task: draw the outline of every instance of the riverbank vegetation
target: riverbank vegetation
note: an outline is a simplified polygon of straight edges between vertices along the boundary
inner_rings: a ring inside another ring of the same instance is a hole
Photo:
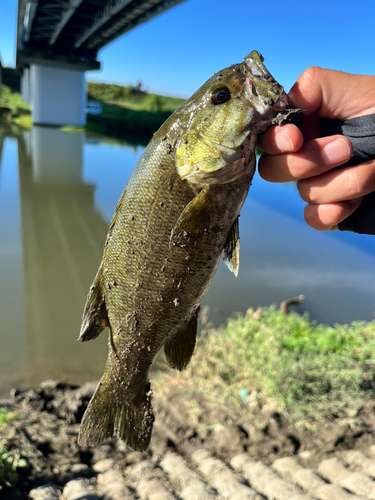
[[[140,144],[146,145],[154,133],[164,122],[185,100],[181,99],[146,92],[137,87],[127,86],[123,87],[118,85],[88,82],[87,88],[88,100],[90,102],[100,103],[102,109],[102,113],[97,115],[87,114],[87,128],[88,130],[122,138],[126,137],[129,138],[137,137]]]
[[[28,129],[32,127],[30,112],[30,106],[24,102],[20,94],[12,90],[5,85],[2,85],[0,91],[0,122],[12,122],[24,128]]]
[[[207,327],[198,340],[195,353],[189,367],[182,374],[173,375],[176,384],[182,384],[187,398],[193,399],[197,392],[212,401],[245,412],[249,404],[256,403],[259,397],[273,400],[277,406],[288,413],[294,421],[303,421],[342,417],[350,414],[365,400],[374,396],[375,380],[375,323],[354,322],[350,325],[336,325],[332,327],[311,322],[307,314],[301,316],[293,312],[287,316],[272,306],[256,312],[249,310],[248,314],[229,319],[227,325],[215,330]],[[159,377],[157,383],[164,385],[163,377]]]
[[[137,87],[88,82],[87,87],[87,97],[88,103],[99,103],[101,108],[101,114],[87,114],[87,122],[85,130],[116,137],[133,139],[139,144],[146,145],[154,133],[170,115],[183,103],[185,99],[164,96],[146,92]],[[25,103],[19,93],[12,91],[9,87],[2,85],[0,97],[0,122],[12,122],[24,128],[30,129],[32,125],[30,113],[30,106]]]

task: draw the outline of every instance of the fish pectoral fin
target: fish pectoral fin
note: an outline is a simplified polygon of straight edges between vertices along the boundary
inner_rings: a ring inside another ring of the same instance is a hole
[[[240,245],[239,240],[239,221],[238,216],[232,226],[229,232],[224,246],[223,253],[223,259],[228,268],[233,272],[236,277],[238,276],[239,264],[239,249]]]
[[[169,367],[182,371],[189,363],[193,353],[196,341],[197,327],[197,321],[199,309],[183,329],[178,332],[174,337],[165,343],[164,348],[165,359]]]
[[[193,237],[199,236],[209,231],[211,220],[211,202],[209,194],[210,190],[209,186],[205,185],[202,189],[185,208],[181,214],[171,234],[170,241],[170,246],[183,244],[184,241],[187,241]]]
[[[129,400],[126,399],[127,394],[122,394],[115,386],[117,382],[104,374],[87,408],[82,420],[78,440],[79,446],[94,446],[100,444],[106,439],[114,436],[120,438],[129,446],[137,451],[142,451],[146,450],[150,442],[154,418],[151,403],[151,398],[152,392],[148,382],[143,393],[138,395],[137,399]]]
[[[106,327],[110,325],[104,298],[99,281],[100,269],[90,289],[87,299],[84,311],[80,333],[78,340],[85,342],[96,338]]]

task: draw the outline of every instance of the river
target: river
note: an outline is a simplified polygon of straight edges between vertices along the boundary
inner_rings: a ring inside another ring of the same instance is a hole
[[[99,378],[102,373],[107,351],[107,336],[104,332],[97,340],[84,344],[76,342],[86,295],[98,267],[107,230],[113,211],[143,147],[105,138],[68,133],[45,127],[35,127],[31,132],[15,133],[0,128],[0,396],[6,395],[10,388],[35,386],[44,379],[55,378],[77,383]],[[293,184],[275,185],[264,182],[256,175],[240,218],[241,247],[239,277],[235,277],[221,264],[203,304],[210,307],[210,320],[219,325],[236,312],[280,302],[285,299],[301,294],[306,296],[304,304],[298,308],[298,312],[308,311],[312,319],[330,324],[373,319],[375,307],[375,237],[337,232],[320,233],[309,228],[303,221],[303,205]]]

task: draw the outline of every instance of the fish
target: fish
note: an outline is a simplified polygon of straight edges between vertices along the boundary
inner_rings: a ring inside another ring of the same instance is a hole
[[[117,205],[109,229],[100,266],[87,297],[79,339],[84,342],[94,339],[109,326],[108,356],[104,373],[82,419],[78,441],[81,446],[94,446],[111,437],[118,437],[134,450],[143,451],[149,446],[154,419],[151,401],[152,393],[149,377],[150,368],[159,351],[163,348],[166,362],[172,369],[183,370],[188,364],[194,352],[200,306],[222,256],[231,271],[237,276],[239,267],[239,214],[248,192],[256,167],[255,149],[258,135],[273,125],[292,121],[301,113],[263,64],[263,57],[253,50],[241,63],[232,65],[215,74],[177,110],[168,119],[154,135],[136,165]]]

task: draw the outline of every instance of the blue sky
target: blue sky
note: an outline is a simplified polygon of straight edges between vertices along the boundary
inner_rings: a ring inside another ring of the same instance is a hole
[[[313,1],[299,0],[269,1],[239,0],[188,0],[118,39],[99,52],[99,58],[102,63],[102,71],[86,73],[90,80],[134,85],[140,79],[148,90],[164,94],[188,97],[214,72],[239,61],[254,48],[263,54],[267,67],[276,79],[288,90],[303,70],[312,65],[316,65],[353,73],[375,74],[375,0],[317,0]],[[14,65],[17,1],[13,0],[0,0],[0,54],[5,65]]]

